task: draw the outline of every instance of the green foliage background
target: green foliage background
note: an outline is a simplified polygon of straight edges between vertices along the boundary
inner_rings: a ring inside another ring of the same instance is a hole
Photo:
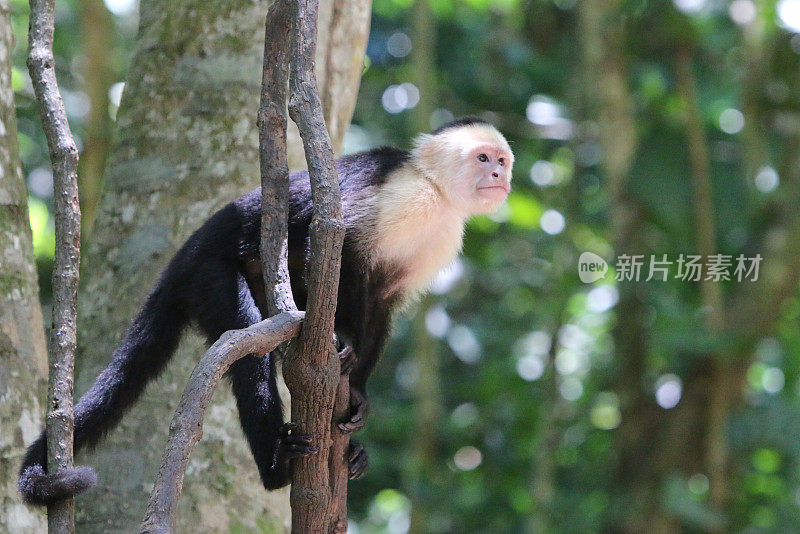
[[[348,151],[385,143],[409,146],[418,131],[438,126],[448,117],[477,114],[492,121],[506,134],[517,157],[510,200],[497,214],[471,221],[461,262],[397,323],[390,346],[371,383],[372,415],[362,437],[371,456],[371,472],[350,486],[350,506],[356,532],[800,532],[800,347],[797,269],[791,253],[800,239],[795,219],[800,203],[800,36],[787,28],[798,1],[700,0],[589,0],[611,20],[619,46],[606,51],[607,69],[622,72],[637,141],[621,198],[610,191],[607,166],[614,144],[602,141],[608,126],[595,100],[606,88],[586,62],[587,36],[580,20],[580,0],[374,0],[371,36],[354,124],[346,142]],[[699,283],[676,280],[616,284],[612,259],[621,254],[697,254],[698,244],[694,158],[699,146],[686,140],[692,120],[699,121],[708,158],[716,253],[763,255],[764,292],[741,287],[749,282],[721,282],[726,315],[723,329],[710,328],[708,306]],[[81,140],[87,128],[80,3],[58,2],[56,44],[58,74],[74,130]],[[48,167],[47,154],[24,65],[27,2],[12,0],[17,47],[14,77],[24,171],[28,178]],[[49,195],[31,196],[31,217],[44,294],[53,244]],[[135,12],[114,16],[109,60],[117,81],[123,80],[136,26]],[[585,284],[578,279],[578,256],[589,250],[612,262],[612,271],[600,282]],[[613,210],[635,208],[635,250],[620,249]],[[696,101],[684,97],[677,65],[688,56]],[[722,436],[725,461],[722,468],[711,463],[714,436]],[[655,397],[665,383],[681,394],[675,407]],[[636,354],[619,349],[627,334],[639,342]],[[537,102],[551,122],[535,124]],[[713,412],[715,391],[723,393],[722,412]],[[737,129],[724,121],[731,117],[744,119]],[[711,494],[715,483],[723,490],[720,499]]]

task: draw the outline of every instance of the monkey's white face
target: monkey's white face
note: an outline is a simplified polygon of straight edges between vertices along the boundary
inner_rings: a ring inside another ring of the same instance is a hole
[[[513,155],[503,147],[496,143],[480,143],[465,154],[466,161],[464,175],[457,180],[456,186],[462,189],[461,196],[469,200],[469,205],[465,207],[473,214],[492,212],[506,199],[510,190],[511,168],[513,164]]]
[[[506,140],[494,127],[484,124],[475,124],[447,130],[439,134],[422,136],[418,142],[417,151],[417,159],[426,172],[440,187],[441,192],[457,210],[468,216],[492,213],[509,194],[514,157]]]
[[[436,176],[442,183],[444,191],[449,195],[454,204],[468,215],[492,213],[509,194],[514,157],[506,140],[494,127],[483,124],[477,124],[446,131],[430,140],[435,144],[440,143],[446,149],[440,154],[442,167]]]

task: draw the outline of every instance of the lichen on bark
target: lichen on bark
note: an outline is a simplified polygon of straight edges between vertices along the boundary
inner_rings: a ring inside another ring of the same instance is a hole
[[[27,206],[27,192],[20,167],[14,99],[11,82],[11,56],[13,41],[8,2],[0,0],[0,363],[0,531],[24,534],[40,532],[46,530],[46,519],[43,512],[23,505],[16,489],[16,477],[25,447],[37,437],[43,423],[42,417],[47,374],[47,358],[42,315],[38,294],[38,286]]]

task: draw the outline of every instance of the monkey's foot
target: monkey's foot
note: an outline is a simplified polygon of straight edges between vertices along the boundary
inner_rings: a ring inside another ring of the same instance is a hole
[[[353,368],[356,362],[356,355],[351,345],[345,345],[343,349],[338,352],[338,356],[340,360],[341,372],[342,375],[349,375]]]
[[[316,453],[319,450],[311,445],[312,441],[311,436],[299,434],[299,427],[296,423],[288,422],[282,425],[280,429],[276,454],[278,457],[284,460],[306,456]]]
[[[350,440],[348,448],[348,466],[349,464],[348,475],[349,479],[354,479],[359,478],[369,469],[369,463],[368,456],[362,443]]]
[[[369,409],[369,403],[365,393],[356,388],[350,387],[350,404],[351,412],[349,420],[343,422],[338,425],[340,430],[345,433],[352,433],[362,428],[365,424],[366,416]]]

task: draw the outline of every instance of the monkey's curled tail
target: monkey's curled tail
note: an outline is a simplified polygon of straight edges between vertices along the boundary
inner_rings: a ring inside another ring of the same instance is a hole
[[[124,341],[114,352],[110,364],[98,377],[93,385],[80,399],[74,408],[75,418],[74,447],[76,452],[87,445],[94,445],[117,424],[129,406],[133,404],[145,388],[146,384],[163,369],[177,346],[181,331],[186,323],[180,304],[174,296],[175,283],[166,280],[170,275],[169,269],[130,326]],[[45,505],[74,495],[84,491],[96,483],[98,477],[90,467],[76,467],[51,474],[47,472],[47,439],[45,432],[29,447],[20,470],[18,488],[26,502]]]

